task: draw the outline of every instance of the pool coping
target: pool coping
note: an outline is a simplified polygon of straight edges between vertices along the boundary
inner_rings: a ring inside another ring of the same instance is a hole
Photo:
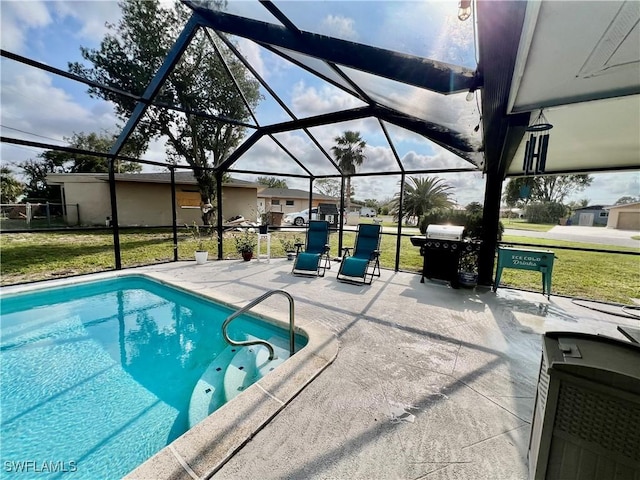
[[[280,412],[336,358],[339,348],[339,340],[328,329],[303,318],[296,318],[295,333],[307,336],[308,344],[281,365],[168,445],[126,475],[125,479],[147,479],[152,478],[191,479],[210,478]],[[57,287],[120,277],[142,276],[201,297],[221,303],[233,309],[238,309],[240,303],[245,304],[252,299],[238,299],[222,295],[213,289],[203,289],[184,281],[178,281],[160,273],[145,271],[104,272],[78,277],[40,282],[35,288]],[[288,311],[275,311],[258,305],[250,313],[266,322],[288,329]],[[32,284],[1,288],[3,295],[26,292],[35,289]]]

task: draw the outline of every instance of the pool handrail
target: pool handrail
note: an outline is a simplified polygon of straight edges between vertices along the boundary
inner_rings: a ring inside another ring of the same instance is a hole
[[[223,323],[222,328],[223,339],[232,346],[264,345],[269,351],[269,362],[275,358],[275,352],[273,346],[264,340],[241,341],[237,341],[230,339],[226,330],[230,322],[266,299],[275,294],[280,294],[285,296],[289,302],[289,343],[290,357],[295,353],[294,308],[294,299],[289,293],[283,290],[276,289],[267,292],[227,317]]]

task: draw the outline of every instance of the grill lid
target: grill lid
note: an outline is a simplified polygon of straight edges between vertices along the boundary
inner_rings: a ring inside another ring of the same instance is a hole
[[[463,237],[464,226],[450,225],[445,225],[429,224],[426,230],[426,238],[429,239],[446,240],[457,241],[461,241]]]

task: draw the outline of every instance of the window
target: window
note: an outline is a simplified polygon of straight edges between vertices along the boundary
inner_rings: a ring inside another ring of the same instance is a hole
[[[176,200],[178,207],[200,207],[201,199],[199,191],[180,190],[176,192]]]
[[[600,212],[599,215],[599,217],[608,217],[608,212]]]
[[[278,199],[272,199],[271,201],[271,205],[276,205],[276,206],[280,205],[280,200]]]
[[[286,200],[286,206],[294,206],[294,200]]]

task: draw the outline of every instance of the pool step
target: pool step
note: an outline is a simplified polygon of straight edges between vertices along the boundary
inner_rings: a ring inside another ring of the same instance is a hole
[[[268,359],[269,353],[267,348],[260,345],[256,345],[249,347],[244,347],[238,351],[227,368],[224,377],[224,391],[227,402],[233,398],[281,364],[289,357],[288,349],[284,349],[273,342],[277,339],[271,339],[267,341],[274,346],[275,356],[274,360],[270,361]]]
[[[266,347],[259,345],[243,347],[228,346],[212,361],[196,384],[191,396],[188,415],[189,423],[189,428],[191,428],[227,402],[231,400],[258,380],[289,358],[288,346],[282,347],[287,342],[275,337],[267,341],[274,347],[276,357],[273,361],[268,360],[269,353]],[[247,340],[252,340],[256,338],[248,336]]]
[[[223,388],[224,374],[226,367],[234,356],[238,351],[238,347],[228,346],[211,362],[196,384],[192,393],[189,406],[188,419],[190,428],[201,421],[225,402]]]

